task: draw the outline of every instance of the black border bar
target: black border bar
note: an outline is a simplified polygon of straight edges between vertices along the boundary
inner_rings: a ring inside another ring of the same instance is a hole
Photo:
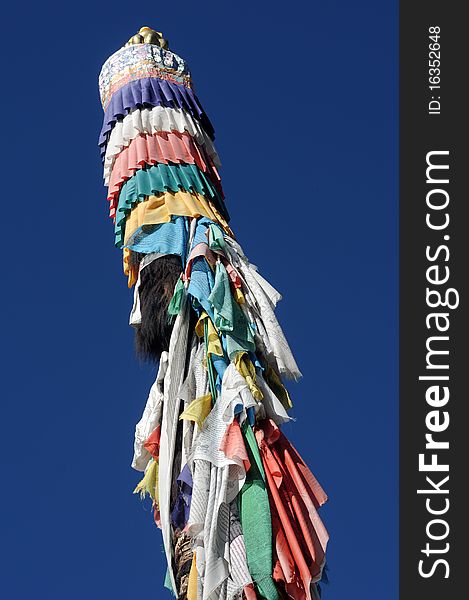
[[[469,224],[467,206],[469,202],[469,132],[467,115],[469,108],[468,62],[469,54],[469,23],[463,19],[464,2],[447,1],[401,2],[400,8],[400,600],[442,600],[469,597],[469,587],[465,580],[469,570],[468,506],[469,502],[469,422],[466,418],[466,406],[469,402],[469,337],[467,299]]]

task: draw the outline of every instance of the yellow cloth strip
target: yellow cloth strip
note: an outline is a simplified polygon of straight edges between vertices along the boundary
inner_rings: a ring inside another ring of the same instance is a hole
[[[153,501],[158,505],[159,499],[158,483],[159,463],[153,459],[148,466],[148,467],[143,478],[136,487],[133,493],[140,493],[141,500],[142,498],[143,500],[148,493]]]
[[[193,400],[180,416],[179,418],[193,421],[197,423],[199,429],[201,429],[205,420],[209,414],[212,408],[212,398],[211,394],[207,394]]]
[[[128,278],[128,287],[131,288],[136,282],[138,278],[138,265],[130,265],[131,250],[127,248],[123,248],[123,267],[124,273]]]
[[[209,318],[207,312],[203,311],[200,316],[195,326],[195,331],[196,335],[200,338],[204,338],[204,320],[208,318]]]
[[[253,396],[257,401],[261,401],[264,397],[261,389],[257,386],[256,381],[256,373],[255,368],[248,355],[246,352],[239,352],[235,357],[233,362],[234,362],[236,368],[246,381],[251,392]]]
[[[265,377],[266,381],[271,389],[277,397],[281,402],[285,409],[291,409],[293,406],[291,398],[288,391],[283,384],[278,374],[274,370],[270,365],[266,370]]]
[[[234,297],[238,304],[240,304],[240,305],[245,303],[245,298],[243,293],[240,288],[235,288]]]
[[[223,348],[216,329],[212,321],[204,310],[201,315],[196,325],[195,330],[198,337],[203,338],[204,336],[204,320],[207,319],[208,338],[207,343],[207,354],[209,357],[212,353],[218,356],[223,356]]]
[[[194,551],[193,556],[192,563],[189,575],[187,594],[187,600],[197,600],[197,580],[198,578],[196,562],[196,554]]]
[[[214,221],[219,223],[228,235],[232,236],[233,234],[227,223],[211,202],[206,199],[203,195],[181,191],[175,193],[169,191],[155,195],[147,196],[145,200],[134,207],[128,216],[126,221],[124,242],[126,245],[130,237],[138,228],[143,226],[163,223],[171,221],[171,216],[176,216],[199,217],[204,216]]]

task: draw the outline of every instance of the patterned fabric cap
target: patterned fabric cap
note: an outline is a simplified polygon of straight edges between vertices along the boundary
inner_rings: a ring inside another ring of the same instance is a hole
[[[186,62],[174,53],[152,44],[137,44],[122,48],[109,57],[103,65],[99,78],[99,88],[102,105],[105,110],[113,94],[129,82],[144,78],[154,77],[167,80],[191,88],[191,76]]]

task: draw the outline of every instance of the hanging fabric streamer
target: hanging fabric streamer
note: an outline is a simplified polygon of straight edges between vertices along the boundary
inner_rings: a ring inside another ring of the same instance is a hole
[[[130,323],[136,332],[136,349],[141,356],[158,364],[158,372],[136,430],[132,467],[144,473],[134,492],[152,500],[155,522],[162,530],[167,566],[165,584],[177,598],[192,600],[278,599],[317,600],[321,592],[319,583],[325,579],[325,558],[328,534],[317,512],[328,497],[279,427],[290,420],[291,398],[282,381],[286,378],[298,380],[301,374],[273,310],[282,296],[256,271],[233,236],[218,171],[220,161],[214,145],[214,129],[194,91],[188,63],[171,51],[162,33],[144,27],[106,61],[98,78],[104,117],[99,143],[117,246],[123,249],[124,272],[135,291]]]

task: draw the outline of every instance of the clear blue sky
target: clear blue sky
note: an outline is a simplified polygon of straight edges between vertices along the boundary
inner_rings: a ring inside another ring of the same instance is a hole
[[[134,424],[140,417],[153,376],[152,367],[140,364],[133,355],[133,334],[127,323],[131,297],[121,272],[121,255],[114,247],[96,143],[102,116],[96,80],[103,60],[144,24],[163,31],[173,49],[190,63],[200,99],[215,125],[232,225],[248,256],[284,295],[278,314],[305,378],[291,388],[297,421],[286,430],[328,493],[331,501],[322,513],[331,534],[329,560],[331,584],[324,589],[324,600],[394,600],[397,596],[397,414],[397,2],[288,0],[177,2],[10,2],[2,10],[2,193],[4,209],[2,299],[2,368],[0,539],[0,595],[9,600],[128,600],[132,598],[170,598],[162,587],[164,564],[160,534],[152,524],[151,511],[131,493],[140,476],[130,468]]]

